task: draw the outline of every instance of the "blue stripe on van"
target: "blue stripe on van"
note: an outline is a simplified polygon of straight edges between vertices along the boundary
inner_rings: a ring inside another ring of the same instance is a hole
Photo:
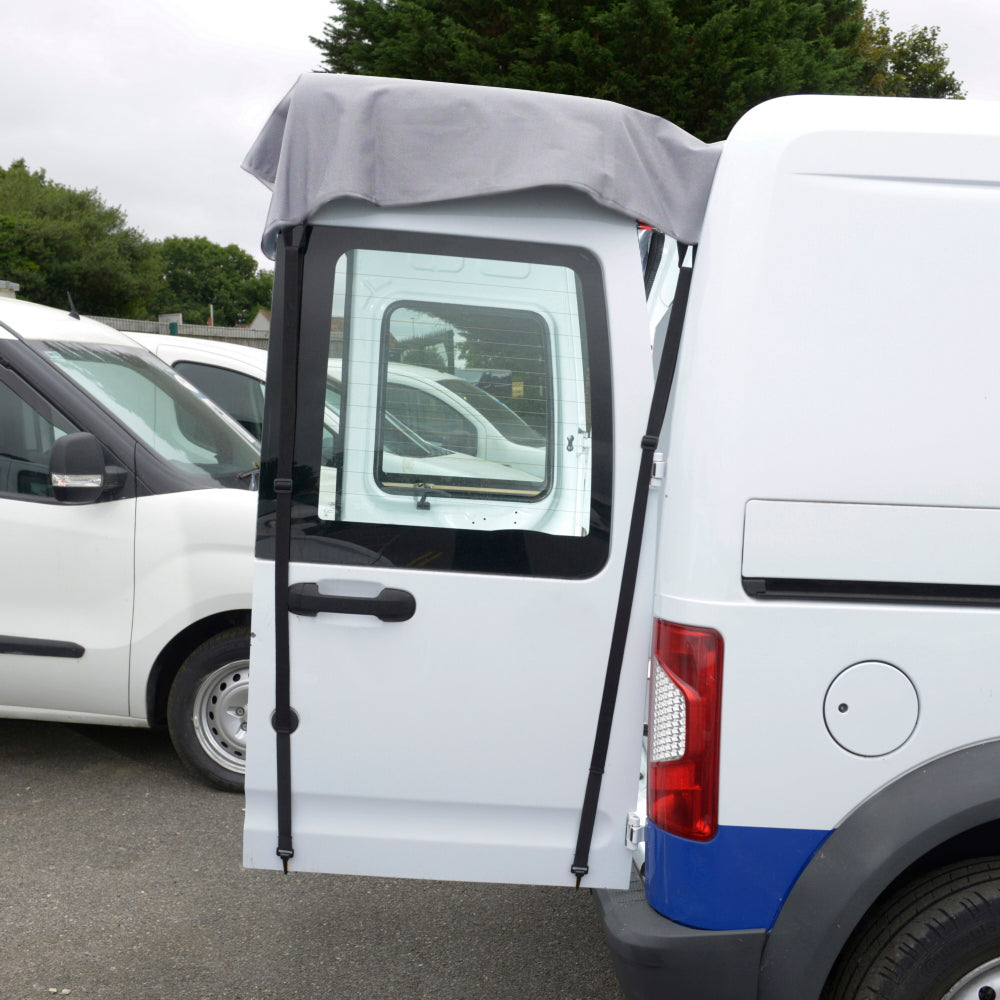
[[[712,841],[698,842],[676,837],[647,822],[645,833],[646,864],[645,883],[647,899],[652,907],[675,922],[698,928],[715,930],[771,928],[785,898],[801,872],[831,832],[822,830],[721,826]]]

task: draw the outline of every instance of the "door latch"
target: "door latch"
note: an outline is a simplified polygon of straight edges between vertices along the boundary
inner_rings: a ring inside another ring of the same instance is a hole
[[[653,458],[650,479],[650,489],[658,487],[662,484],[665,474],[665,460],[662,452],[655,452]]]
[[[625,845],[629,851],[634,851],[638,850],[639,846],[644,843],[644,832],[645,821],[637,812],[633,812],[627,815],[625,838]]]

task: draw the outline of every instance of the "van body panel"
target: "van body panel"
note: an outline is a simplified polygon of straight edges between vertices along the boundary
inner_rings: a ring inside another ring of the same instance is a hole
[[[923,103],[792,99],[752,111],[727,140],[713,188],[697,260],[663,448],[666,467],[654,613],[665,620],[717,629],[725,641],[719,804],[721,827],[831,831],[863,801],[900,775],[970,742],[993,740],[999,733],[991,678],[972,666],[992,662],[1000,642],[1000,619],[988,606],[922,606],[905,595],[861,606],[843,597],[759,600],[744,590],[745,578],[775,577],[952,585],[991,585],[998,579],[990,558],[1000,478],[992,434],[969,431],[999,425],[1000,341],[990,335],[1000,304],[992,254],[983,252],[1000,225],[1000,139],[996,115]],[[890,753],[863,757],[836,743],[823,718],[826,693],[845,669],[867,661],[889,664],[910,679],[920,707],[911,736]],[[726,912],[724,892],[705,896],[701,915]],[[672,918],[675,904],[659,886],[651,893]]]
[[[646,828],[645,875],[646,895],[651,906],[686,926],[711,930],[733,930],[771,927],[789,890],[803,869],[829,835],[829,831],[780,828],[720,826],[715,837],[705,844],[672,835],[649,823]]]
[[[252,576],[252,556],[248,542],[253,536],[257,494],[237,489],[190,490],[139,499],[135,527],[135,604],[132,634],[132,667],[129,677],[129,701],[131,714],[146,718],[148,678],[156,658],[171,639],[193,623],[218,613],[244,610]],[[170,594],[169,604],[164,601],[163,594]]]
[[[4,526],[0,541],[0,559],[6,568],[0,583],[1,630],[6,637],[74,643],[84,650],[79,658],[5,652],[0,658],[0,715],[14,717],[38,718],[40,713],[63,712],[126,717],[129,713],[127,677],[129,670],[134,588],[133,561],[137,499],[125,498],[100,504],[76,506],[24,500],[11,492],[0,499],[0,517]]]
[[[1000,509],[770,501],[747,502],[742,568],[743,578],[774,578],[795,580],[893,582],[992,587],[1000,586]]]

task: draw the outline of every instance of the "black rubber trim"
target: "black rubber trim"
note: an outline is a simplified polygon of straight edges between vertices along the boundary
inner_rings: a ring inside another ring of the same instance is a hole
[[[385,588],[376,596],[368,598],[321,594],[316,583],[300,583],[290,586],[288,597],[288,610],[297,615],[314,617],[320,613],[335,613],[373,616],[384,622],[405,622],[414,616],[416,606],[415,598],[409,592],[399,589]]]
[[[761,953],[766,939],[766,931],[762,929],[727,931],[700,930],[677,924],[653,910],[646,900],[641,883],[635,877],[629,890],[595,890],[594,894],[619,980],[627,997],[633,1000],[742,1000],[756,996]]]
[[[768,600],[841,601],[868,603],[901,603],[980,606],[1000,606],[1000,586],[986,586],[914,583],[764,578],[743,578],[743,589],[752,598]]]
[[[0,654],[9,654],[79,659],[83,657],[86,651],[84,647],[76,643],[68,641],[50,640],[11,636],[0,636]]]
[[[798,1000],[818,997],[826,979],[847,939],[878,897],[900,875],[935,848],[961,834],[1000,819],[1000,740],[957,751],[913,769],[861,804],[825,841],[791,890],[769,935],[763,953],[758,1000]]]

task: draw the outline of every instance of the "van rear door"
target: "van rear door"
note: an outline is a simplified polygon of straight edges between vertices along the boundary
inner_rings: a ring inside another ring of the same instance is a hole
[[[635,225],[572,192],[556,190],[421,208],[382,210],[344,201],[325,208],[307,229],[283,232],[279,252],[264,443],[255,584],[245,856],[249,867],[278,867],[278,740],[272,725],[283,619],[287,613],[290,672],[290,867],[300,870],[491,881],[573,884],[570,871],[604,680],[652,375]],[[430,440],[393,409],[393,371],[404,365],[461,378],[466,370],[500,373],[487,387],[537,435],[537,467],[507,464],[443,446],[454,427]],[[636,802],[651,614],[651,553],[646,545],[591,852],[589,886],[624,887],[630,875],[625,823]],[[278,426],[294,385],[294,425]],[[276,501],[283,487],[292,490],[287,522]],[[292,456],[290,479],[275,474],[283,456]]]

